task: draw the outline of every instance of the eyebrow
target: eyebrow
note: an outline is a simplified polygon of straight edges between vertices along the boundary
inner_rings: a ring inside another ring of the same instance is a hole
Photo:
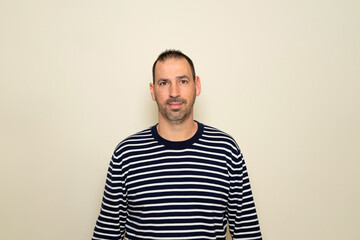
[[[180,76],[176,76],[176,79],[179,79],[177,80],[182,79],[186,79],[190,80],[190,78],[186,75],[182,75]],[[161,78],[156,81],[158,82],[165,81],[169,81],[169,79],[165,78]]]
[[[170,80],[165,78],[161,78],[157,80],[158,83],[164,81],[168,81]]]

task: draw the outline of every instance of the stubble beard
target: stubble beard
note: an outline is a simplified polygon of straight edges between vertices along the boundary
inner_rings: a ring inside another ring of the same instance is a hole
[[[196,96],[195,92],[193,98],[190,103],[189,101],[188,103],[185,99],[177,98],[171,98],[167,100],[164,104],[160,104],[156,97],[155,95],[155,97],[158,107],[158,109],[160,113],[166,121],[173,125],[177,125],[181,124],[190,117],[190,116],[193,111],[193,106],[195,102]],[[183,102],[184,105],[185,103],[185,108],[182,110],[170,110],[172,109],[167,110],[166,105],[167,107],[168,102],[175,102]]]

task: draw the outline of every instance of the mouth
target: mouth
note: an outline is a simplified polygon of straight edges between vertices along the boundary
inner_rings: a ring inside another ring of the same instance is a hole
[[[184,104],[186,103],[186,100],[181,98],[171,98],[167,100],[166,103],[169,107],[170,109],[175,110],[179,110],[183,105]]]
[[[176,109],[180,108],[183,104],[182,102],[170,102],[172,103],[168,103],[168,106],[172,109]]]

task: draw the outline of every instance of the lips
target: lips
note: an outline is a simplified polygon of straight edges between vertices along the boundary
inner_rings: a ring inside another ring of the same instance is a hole
[[[168,103],[169,107],[173,109],[176,109],[181,107],[183,103],[181,102],[170,102],[172,103]]]
[[[181,108],[181,107],[185,102],[186,104],[186,100],[181,98],[171,98],[167,100],[166,103],[171,109],[177,109]]]

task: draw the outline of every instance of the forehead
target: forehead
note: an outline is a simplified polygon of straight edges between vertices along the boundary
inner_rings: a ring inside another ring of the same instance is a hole
[[[171,59],[167,59],[164,61],[158,61],[155,66],[155,78],[171,77],[171,76],[180,74],[181,75],[186,75],[190,78],[192,74],[190,65],[186,59],[184,58],[177,59],[175,58],[169,58]]]

